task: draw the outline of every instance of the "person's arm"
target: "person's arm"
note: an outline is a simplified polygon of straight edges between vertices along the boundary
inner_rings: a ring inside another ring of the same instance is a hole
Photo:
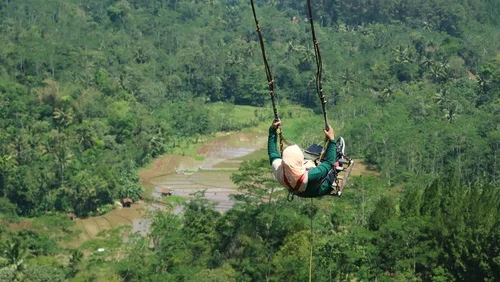
[[[269,129],[268,144],[268,154],[270,163],[272,166],[273,161],[277,159],[281,158],[277,145],[277,128],[280,124],[280,121],[274,121],[272,127],[271,125]]]
[[[328,173],[332,168],[335,162],[336,150],[336,141],[331,139],[328,143],[327,148],[325,152],[326,159],[321,162],[321,164],[314,168],[308,171],[308,182],[318,182],[322,180]]]
[[[326,148],[325,153],[326,159],[322,161],[320,165],[308,171],[308,182],[318,182],[322,180],[328,173],[332,168],[335,162],[336,152],[336,145],[335,136],[333,128],[330,125],[328,131],[324,129],[324,134],[329,141]]]

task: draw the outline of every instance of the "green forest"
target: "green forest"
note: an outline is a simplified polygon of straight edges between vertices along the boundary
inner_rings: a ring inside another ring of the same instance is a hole
[[[274,119],[261,51],[249,0],[0,0],[0,281],[500,281],[500,141],[500,0],[352,0],[310,1],[323,65],[323,85],[328,116],[338,135],[346,138],[348,154],[371,165],[380,174],[353,177],[342,198],[296,199],[290,202],[277,191],[273,201],[262,201],[262,195],[275,185],[267,159],[246,161],[232,177],[237,186],[248,191],[229,212],[220,213],[201,195],[186,203],[180,216],[168,211],[151,215],[152,225],[148,236],[131,235],[126,242],[121,239],[125,229],[107,231],[98,242],[90,241],[77,248],[64,247],[60,242],[71,233],[73,223],[64,217],[69,212],[83,218],[111,211],[114,202],[126,196],[136,200],[144,197],[137,170],[149,165],[156,158],[195,146],[201,138],[223,132],[243,131],[253,127],[268,127]],[[321,104],[315,89],[316,63],[306,0],[255,0],[270,67],[275,79],[277,106],[287,137],[305,146],[322,138]],[[31,219],[40,228],[13,230],[8,226],[24,219]],[[107,253],[91,253],[104,242],[108,247]],[[297,117],[296,108],[307,109],[314,114]],[[242,118],[238,110],[244,106],[255,109]]]

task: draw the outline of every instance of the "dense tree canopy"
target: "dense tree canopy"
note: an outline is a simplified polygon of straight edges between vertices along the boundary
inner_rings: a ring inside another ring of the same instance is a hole
[[[321,200],[313,204],[298,200],[288,204],[279,190],[262,199],[275,185],[265,169],[266,159],[245,162],[232,180],[249,193],[236,199],[242,203],[223,215],[200,197],[186,204],[184,215],[156,214],[149,238],[129,238],[127,254],[115,262],[96,256],[85,257],[81,250],[63,251],[54,241],[70,230],[60,219],[44,230],[58,230],[58,234],[0,228],[0,280],[33,281],[93,280],[122,281],[306,281],[309,250],[314,249],[314,281],[355,280],[500,281],[499,191],[500,157],[500,0],[463,1],[425,0],[311,1],[324,66],[323,83],[328,115],[336,130],[347,139],[350,155],[364,160],[381,172],[380,176],[352,179],[353,190],[338,201]],[[155,158],[215,132],[238,130],[272,120],[264,69],[249,2],[241,0],[186,1],[180,0],[81,0],[19,1],[2,0],[0,4],[0,220],[73,212],[79,216],[94,215],[118,198],[143,196],[136,170]],[[316,67],[305,1],[259,0],[256,7],[274,77],[279,110],[283,119],[299,117],[294,107],[305,107],[319,113],[321,106],[314,87]],[[304,147],[315,140],[321,117],[303,118],[289,127],[290,136]],[[254,106],[253,118],[234,120],[235,106]]]

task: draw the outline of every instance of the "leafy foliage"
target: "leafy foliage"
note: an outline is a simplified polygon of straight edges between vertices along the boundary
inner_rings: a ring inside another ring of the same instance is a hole
[[[500,129],[499,1],[412,1],[398,0],[352,1],[313,1],[314,16],[324,66],[323,81],[329,119],[347,140],[350,155],[364,159],[381,172],[379,178],[352,179],[352,190],[337,202],[326,198],[311,205],[304,201],[286,202],[269,174],[267,160],[245,162],[232,178],[246,194],[235,198],[239,204],[225,214],[219,214],[201,197],[185,203],[183,215],[156,214],[149,238],[132,238],[126,255],[113,262],[100,255],[87,257],[77,250],[69,253],[56,247],[54,241],[67,236],[68,222],[52,216],[37,218],[50,228],[34,231],[13,231],[0,226],[0,280],[13,281],[61,280],[152,281],[278,281],[307,279],[307,258],[309,247],[313,248],[314,281],[349,280],[500,281],[498,204]],[[91,215],[122,197],[142,198],[136,170],[162,154],[170,153],[217,131],[239,130],[272,119],[262,61],[248,1],[219,1],[57,0],[45,1],[1,1],[0,7],[0,221],[15,221],[17,217],[72,212],[80,216]],[[314,90],[314,55],[304,1],[255,1],[275,82],[281,119],[302,118],[287,130],[301,146],[315,142],[319,119],[320,105]],[[68,258],[66,263],[53,258],[61,251]]]

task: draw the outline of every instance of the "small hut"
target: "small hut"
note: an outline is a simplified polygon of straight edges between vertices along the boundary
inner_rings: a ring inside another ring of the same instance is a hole
[[[128,198],[124,198],[122,201],[123,208],[124,207],[131,207],[131,205],[133,202],[133,200],[132,199],[127,197]]]
[[[170,196],[172,195],[172,191],[171,190],[167,188],[163,188],[161,192],[162,196]]]
[[[477,76],[472,73],[473,72],[467,71],[468,73],[469,79],[472,80],[476,81],[477,80]]]
[[[68,214],[67,212],[67,216],[70,220],[74,221],[72,220],[76,220],[77,217],[74,213],[70,212]]]

